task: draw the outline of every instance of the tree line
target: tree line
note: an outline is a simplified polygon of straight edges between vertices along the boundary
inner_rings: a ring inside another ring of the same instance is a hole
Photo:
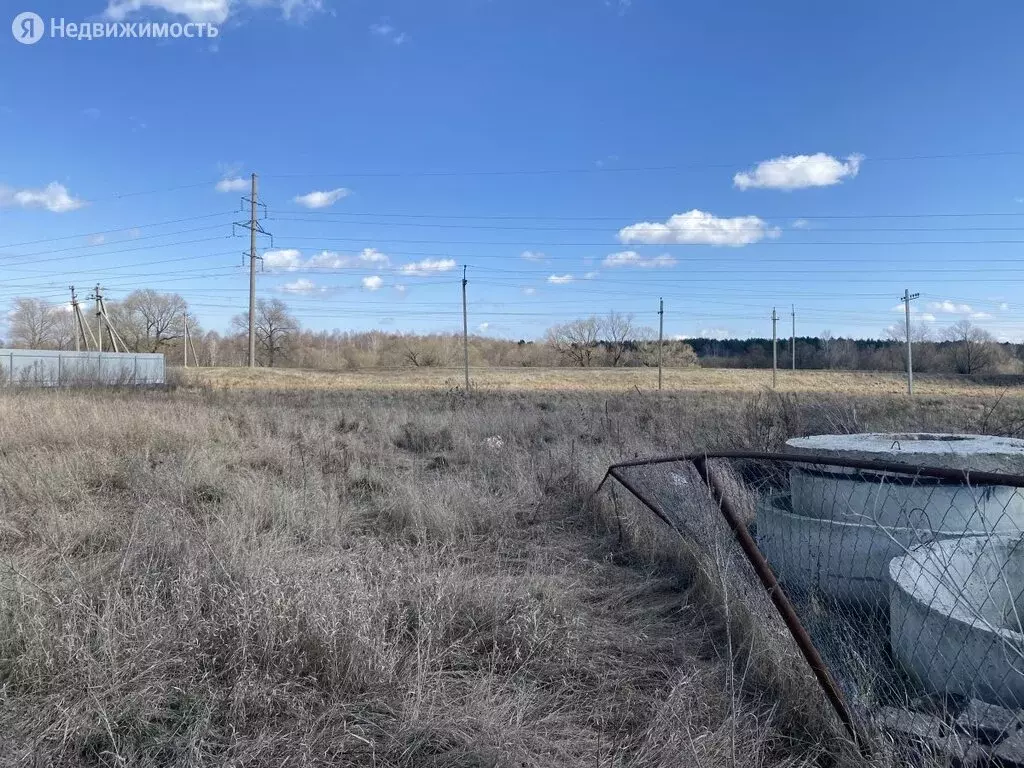
[[[921,372],[966,374],[1017,373],[1024,371],[1024,345],[997,341],[990,332],[964,319],[938,333],[926,325],[911,325],[914,370]],[[815,337],[799,337],[795,339],[796,364],[799,369],[906,371],[906,332],[903,325],[888,330],[884,339],[859,339],[835,337],[828,329]],[[772,368],[773,342],[767,338],[746,339],[688,339],[704,367],[747,368]],[[793,348],[790,338],[778,341],[779,368],[788,368],[792,363]]]
[[[551,326],[541,340],[508,340],[474,335],[470,340],[470,363],[474,366],[511,367],[656,367],[660,356],[665,367],[771,368],[773,340],[765,338],[737,339],[690,338],[665,340],[659,349],[657,333],[651,328],[637,324],[632,314],[610,312]],[[366,368],[457,367],[463,362],[460,334],[409,334],[381,331],[358,332],[306,330],[281,299],[260,299],[256,307],[257,364],[332,370],[357,370]],[[248,362],[248,313],[233,316],[227,333],[203,329],[181,295],[145,289],[130,293],[121,301],[107,303],[108,316],[131,352],[164,352],[171,362],[183,361],[186,319],[194,365],[241,366]],[[988,332],[964,319],[937,336],[925,325],[911,327],[916,372],[975,374],[1024,371],[1024,345],[997,342]],[[905,371],[905,331],[899,325],[881,339],[836,338],[828,329],[815,337],[805,336],[795,339],[796,365],[801,369]],[[24,296],[15,300],[9,316],[7,345],[18,348],[75,350],[75,318],[69,307]],[[788,338],[778,342],[779,367],[790,367],[793,351]],[[87,320],[94,317],[84,304],[82,310]]]

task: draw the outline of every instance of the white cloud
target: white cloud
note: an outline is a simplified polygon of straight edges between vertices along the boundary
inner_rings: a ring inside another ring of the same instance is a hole
[[[970,318],[974,320],[985,320],[992,319],[993,315],[989,313],[978,311],[970,314]]]
[[[796,229],[809,229],[811,225],[807,219],[800,218],[802,219],[797,219],[792,222],[791,228]]]
[[[767,237],[779,237],[780,231],[777,227],[769,227],[766,222],[756,216],[747,216],[728,218],[719,218],[710,213],[695,209],[688,212],[674,215],[665,223],[640,222],[621,229],[618,236],[622,243],[661,244],[696,244],[738,247],[758,242]]]
[[[654,257],[645,257],[635,251],[625,251],[611,254],[604,259],[603,265],[607,267],[633,267],[648,268],[671,267],[675,265],[676,261],[672,256],[665,254]]]
[[[532,295],[536,294],[536,289],[532,287],[524,287],[521,292],[525,295]]]
[[[406,286],[401,284],[397,284],[393,286],[394,290],[400,294],[404,295],[407,290]]]
[[[540,261],[546,258],[545,253],[526,250],[521,253],[521,258],[526,260],[533,261]]]
[[[324,250],[312,257],[306,262],[304,266],[321,269],[338,269],[369,264],[381,266],[386,266],[390,263],[389,256],[373,248],[366,248],[356,255],[341,254],[337,252]]]
[[[88,237],[88,244],[92,246],[98,246],[104,244],[106,241],[106,237],[102,234],[96,234]]]
[[[410,276],[422,276],[440,272],[448,271],[456,267],[456,263],[454,259],[425,259],[420,261],[404,265],[400,268],[402,274]]]
[[[860,166],[864,158],[859,154],[850,155],[845,162],[825,153],[817,153],[812,155],[782,156],[762,162],[749,171],[736,173],[733,180],[735,186],[742,190],[753,188],[766,188],[788,190],[835,185],[848,177],[853,178],[858,174]]]
[[[383,279],[379,276],[372,276],[368,277],[364,277],[361,282],[363,287],[367,290],[372,291],[377,291],[383,286]]]
[[[281,269],[292,271],[299,269],[303,265],[301,256],[301,252],[295,249],[280,249],[276,250],[264,251],[263,256],[264,266],[269,269]]]
[[[999,308],[1002,311],[1008,311],[1009,307],[1008,303],[1002,302],[1004,303],[1000,303]]]
[[[720,339],[735,338],[735,334],[731,330],[722,328],[708,328],[704,329],[701,329],[699,333],[700,338],[711,339]]]
[[[336,189],[324,191],[313,191],[306,194],[294,197],[294,202],[305,207],[312,209],[320,209],[331,206],[339,200],[350,195],[350,190],[343,188],[336,188]]]
[[[60,213],[72,211],[83,207],[86,203],[82,200],[73,198],[62,184],[56,182],[52,182],[42,189],[15,189],[0,185],[0,207],[43,208],[51,212]]]
[[[370,30],[374,35],[388,40],[396,45],[401,45],[409,39],[407,34],[399,31],[385,19],[380,22],[371,25]]]
[[[135,239],[141,237],[142,233],[139,228],[134,228],[129,230],[128,234],[130,238]]]
[[[318,287],[313,281],[303,278],[301,278],[293,282],[282,285],[279,289],[283,292],[295,294],[309,294],[322,291],[324,290]]]
[[[170,14],[186,16],[193,22],[211,22],[217,24],[223,23],[229,16],[231,9],[231,0],[109,0],[104,16],[113,20],[123,20],[131,14],[150,8],[160,10]]]
[[[310,258],[306,263],[306,266],[315,268],[328,269],[336,269],[348,266],[352,263],[350,258],[336,252],[324,250]]]
[[[552,284],[559,285],[567,284],[572,282],[574,278],[571,274],[559,275],[552,274],[547,278],[547,282]]]
[[[387,255],[373,248],[365,248],[359,253],[358,260],[364,263],[375,264],[388,265],[390,261]]]
[[[929,302],[926,307],[933,312],[949,314],[970,314],[974,312],[973,308],[967,304],[958,304],[948,300],[938,302]]]
[[[599,272],[595,271],[587,272],[584,276],[584,280],[590,280],[595,279],[599,276]]]
[[[310,14],[325,11],[324,0],[279,0],[282,15],[284,19],[289,20],[293,19],[302,20]],[[254,2],[254,0],[249,0],[252,5],[269,4],[273,5],[276,3],[258,2]]]
[[[925,312],[923,313],[919,313],[915,316],[920,320],[926,322],[935,322],[937,318],[934,314]]]
[[[151,9],[162,11],[169,14],[184,16],[193,22],[224,23],[232,13],[243,6],[278,8],[285,20],[301,20],[313,13],[325,11],[324,0],[109,0],[103,16],[114,21],[121,21],[134,14]]]
[[[223,193],[247,191],[250,187],[250,181],[240,177],[224,178],[218,182],[215,187],[216,191]]]
[[[480,332],[485,333],[488,329],[490,325],[490,323],[488,322],[484,322],[479,324],[478,329]]]

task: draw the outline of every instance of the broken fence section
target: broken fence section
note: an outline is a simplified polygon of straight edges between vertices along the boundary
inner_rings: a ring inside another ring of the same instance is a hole
[[[759,650],[773,655],[776,664],[804,663],[853,739],[865,749],[881,734],[966,762],[983,755],[1024,762],[1024,477],[881,461],[822,457],[817,454],[734,452],[675,456],[613,465],[607,474],[679,535],[693,565],[711,581],[717,581],[731,613],[742,612]]]

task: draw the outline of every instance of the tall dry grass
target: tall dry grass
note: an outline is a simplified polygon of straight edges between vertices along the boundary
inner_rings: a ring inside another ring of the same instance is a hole
[[[459,395],[455,393],[177,392],[16,392],[0,395],[0,764],[72,766],[171,765],[550,766],[799,765],[827,758],[836,745],[797,729],[769,674],[738,677],[723,639],[745,642],[707,606],[712,594],[679,555],[679,543],[638,516],[625,521],[592,493],[609,463],[634,456],[750,442],[776,408],[792,408],[790,428],[813,429],[821,403],[751,403],[739,396]],[[962,401],[872,401],[858,404],[857,419],[882,428],[966,428],[978,410]]]

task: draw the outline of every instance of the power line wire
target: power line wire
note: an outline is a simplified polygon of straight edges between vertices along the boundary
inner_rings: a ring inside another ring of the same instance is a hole
[[[565,175],[615,174],[733,169],[737,171],[754,166],[759,162],[748,160],[725,162],[688,162],[662,165],[640,166],[593,166],[569,168],[509,169],[411,171],[355,171],[351,172],[323,171],[308,173],[267,174],[262,177],[270,179],[321,178],[402,178]],[[864,161],[870,164],[917,161],[931,161],[961,159],[986,159],[1024,156],[1024,150],[999,150],[982,152],[904,155],[868,157]]]

